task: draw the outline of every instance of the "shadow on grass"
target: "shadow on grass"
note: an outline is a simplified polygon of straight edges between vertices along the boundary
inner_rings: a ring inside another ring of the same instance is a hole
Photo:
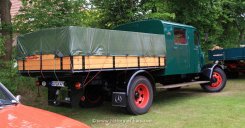
[[[31,98],[32,100],[27,103],[26,104],[43,109],[45,109],[49,111],[51,111],[67,116],[77,119],[80,119],[81,115],[83,115],[82,117],[86,119],[87,118],[88,119],[92,117],[98,117],[98,115],[109,115],[114,117],[118,117],[123,116],[121,117],[126,117],[129,115],[126,110],[126,108],[114,107],[111,104],[111,102],[106,102],[102,105],[94,108],[70,108],[66,107],[48,106],[46,102],[47,102],[47,93],[43,93],[47,91],[47,89],[41,89],[42,95],[42,97],[37,98],[33,98],[39,100],[34,100]],[[203,91],[199,85],[193,85],[191,86],[184,87],[179,90],[172,91],[164,90],[157,90],[156,96],[154,97],[153,108],[155,104],[156,105],[162,107],[167,106],[170,104],[178,102],[185,102],[186,100],[195,99],[195,98],[204,96],[208,93]],[[241,79],[242,81],[242,78],[238,78]]]
[[[95,115],[99,115],[121,116],[127,116],[128,114],[126,108],[114,107],[111,104],[111,102],[104,102],[104,104],[100,106],[93,108],[73,108],[61,106],[48,106],[46,102],[47,97],[43,93],[41,97],[37,97],[26,103],[25,104],[29,105],[43,109],[54,112],[59,113],[63,115],[71,117],[75,117],[81,115],[91,117],[91,115],[97,116]],[[157,90],[156,97],[155,95],[153,105],[156,104],[163,106],[170,104],[168,103],[183,101],[187,99],[190,99],[194,97],[199,97],[205,94],[199,85],[198,87],[193,86],[189,86],[191,87],[186,87],[179,90],[172,91],[162,90]],[[46,91],[46,89],[42,89],[41,91]]]
[[[202,87],[196,88],[198,87],[193,88],[195,87],[187,87],[177,90],[172,91],[162,90],[157,90],[157,93],[155,98],[153,104],[156,103],[164,104],[164,105],[169,103],[183,100],[192,98],[193,97],[198,97],[206,93],[207,92],[205,92],[200,88]]]
[[[126,109],[126,108],[115,107],[111,106],[111,102],[105,102],[104,104],[98,107],[92,108],[72,108],[72,109],[61,107],[52,107],[47,109],[67,116],[68,116],[72,115],[72,117],[77,117],[82,114],[84,118],[94,116],[95,117],[99,115],[109,115],[113,117],[126,117],[129,115]],[[176,91],[158,90],[155,98],[153,104],[159,104],[162,106],[164,106],[177,101],[177,102],[187,100],[185,99],[190,99],[194,97],[199,97],[205,94],[201,88],[199,87],[200,88],[194,87],[196,88],[191,87],[187,87]]]
[[[207,100],[203,97],[213,98],[208,95],[214,95],[203,91],[199,85],[192,85],[190,86],[184,87],[179,90],[171,91],[166,90],[162,89],[161,90],[157,89],[157,93],[152,106],[149,112],[143,115],[135,116],[131,115],[127,113],[126,108],[115,107],[111,106],[111,102],[106,102],[102,105],[94,108],[72,108],[52,106],[47,106],[47,89],[42,87],[40,91],[41,93],[41,97],[36,97],[36,91],[31,91],[27,93],[23,94],[24,98],[25,98],[26,104],[43,109],[57,113],[74,119],[95,127],[103,127],[107,124],[94,123],[94,120],[107,120],[116,119],[120,120],[137,119],[141,120],[146,119],[151,119],[160,124],[162,118],[165,118],[170,116],[173,118],[170,120],[177,118],[171,113],[179,112],[183,112],[182,115],[186,115],[186,113],[194,111],[191,109],[187,109],[193,105],[197,105],[195,107],[199,107],[199,101]],[[240,90],[244,89],[243,87],[244,79],[240,78],[235,80],[229,80],[228,83],[230,85],[239,85],[235,87],[227,86],[223,93],[220,93],[223,95],[233,90]],[[120,126],[122,125],[119,123],[114,123],[116,124],[111,123],[109,127]],[[163,114],[168,114],[170,115],[160,116]],[[134,124],[134,126],[139,126],[141,125]],[[200,108],[201,113],[203,108]],[[149,124],[150,126],[155,125],[153,124]],[[183,108],[187,110],[182,111]],[[237,82],[239,84],[233,84]],[[229,91],[226,90],[229,89]]]

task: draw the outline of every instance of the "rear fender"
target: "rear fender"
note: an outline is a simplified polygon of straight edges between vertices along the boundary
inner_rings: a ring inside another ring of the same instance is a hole
[[[129,93],[129,89],[131,85],[133,80],[136,76],[141,75],[147,77],[150,82],[152,83],[153,89],[153,94],[156,94],[154,93],[155,91],[155,84],[154,84],[155,82],[153,77],[150,73],[145,70],[139,70],[135,72],[131,72],[133,73],[129,75],[128,78],[127,88],[126,92],[113,92],[112,97],[112,106],[126,107],[127,105],[127,100],[126,100]]]
[[[153,90],[154,97],[155,95],[155,90],[156,92],[155,87],[155,82],[154,77],[147,71],[143,70],[139,70],[135,72],[131,75],[131,76],[127,84],[127,94],[128,96],[130,86],[131,86],[132,81],[136,76],[141,75],[147,77],[145,78],[149,78],[148,79],[151,83],[153,87],[152,86]]]

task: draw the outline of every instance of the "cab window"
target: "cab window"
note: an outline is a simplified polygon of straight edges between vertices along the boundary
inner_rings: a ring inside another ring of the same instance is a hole
[[[199,34],[196,30],[194,33],[194,43],[197,47],[199,44]]]
[[[181,44],[179,45],[183,44],[187,44],[186,35],[186,30],[184,29],[175,28],[174,31],[174,40],[175,44]]]

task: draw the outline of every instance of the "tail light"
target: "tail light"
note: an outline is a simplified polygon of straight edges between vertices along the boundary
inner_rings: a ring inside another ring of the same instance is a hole
[[[79,99],[82,101],[85,101],[85,96],[83,96]]]
[[[40,86],[40,81],[36,81],[35,84],[36,82],[36,86]]]
[[[81,83],[80,82],[76,82],[75,85],[75,89],[79,90],[80,88],[81,90]]]

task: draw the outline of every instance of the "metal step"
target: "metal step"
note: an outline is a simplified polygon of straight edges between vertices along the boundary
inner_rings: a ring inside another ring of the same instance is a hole
[[[165,89],[174,88],[186,86],[196,84],[202,84],[211,82],[209,81],[194,81],[192,82],[188,82],[176,84],[166,85],[155,87],[158,89]]]

